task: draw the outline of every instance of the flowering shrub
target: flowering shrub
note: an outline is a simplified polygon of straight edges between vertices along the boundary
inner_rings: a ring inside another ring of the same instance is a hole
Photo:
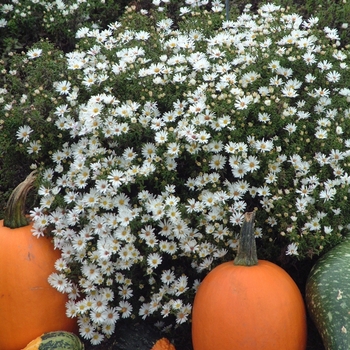
[[[116,2],[112,0],[43,0],[5,0],[3,4],[0,4],[0,53],[2,48],[6,50],[19,49],[44,37],[48,37],[63,49],[69,49],[74,48],[75,34],[76,30],[88,21],[91,26],[104,26],[120,14],[120,9],[124,7],[128,2],[127,0],[120,0]]]
[[[187,1],[188,5],[179,9],[180,21],[175,23],[167,14],[167,3],[160,10],[137,11],[131,5],[123,18],[102,30],[82,28],[76,32],[80,47],[66,55],[67,77],[54,82],[53,87],[60,102],[52,108],[51,119],[58,131],[70,135],[51,155],[52,167],[44,167],[39,191],[41,206],[32,210],[35,236],[51,231],[56,246],[63,252],[49,281],[54,287],[70,296],[66,314],[78,318],[81,335],[96,345],[112,333],[119,318],[156,316],[164,321],[159,326],[180,325],[188,321],[193,295],[202,277],[218,263],[232,258],[245,211],[257,209],[256,230],[260,257],[276,257],[281,252],[301,259],[319,253],[337,243],[348,230],[350,213],[348,204],[350,140],[347,135],[350,126],[349,54],[348,47],[342,47],[337,30],[328,27],[319,28],[316,16],[305,20],[275,4],[263,4],[256,13],[250,12],[248,5],[236,20],[225,20],[224,4],[218,1]],[[27,124],[17,130],[17,138],[26,146],[38,141],[38,132]],[[45,54],[34,46],[27,54],[33,60],[45,60]],[[30,146],[29,150],[40,155],[41,149]]]
[[[56,92],[52,86],[53,82],[64,77],[65,65],[65,58],[63,52],[57,49],[53,44],[43,41],[36,43],[35,49],[31,49],[27,52],[16,53],[12,52],[4,59],[0,61],[0,74],[2,82],[0,89],[0,169],[0,192],[7,189],[11,193],[14,184],[19,182],[23,177],[23,173],[27,172],[30,166],[34,161],[37,165],[44,164],[48,166],[52,164],[47,154],[53,149],[59,148],[61,144],[69,139],[64,133],[58,133],[57,129],[53,127],[51,121],[54,116],[51,112],[52,106],[59,103]],[[16,134],[19,129],[35,130],[36,139],[25,143],[17,143]],[[6,195],[1,195],[0,203],[3,208],[6,204]],[[45,56],[45,59],[34,59],[38,55]],[[22,128],[23,124],[27,125]]]

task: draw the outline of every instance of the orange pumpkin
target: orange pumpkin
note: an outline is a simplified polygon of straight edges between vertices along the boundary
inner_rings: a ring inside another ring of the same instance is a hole
[[[204,278],[197,291],[194,302],[192,316],[192,340],[194,350],[211,350],[215,349],[226,350],[304,350],[306,346],[307,331],[305,306],[300,291],[290,276],[280,267],[270,262],[257,259],[254,232],[254,213],[246,213],[242,229],[237,256],[234,262],[226,262],[216,267]]]
[[[175,350],[175,349],[174,345],[170,343],[170,341],[166,338],[161,338],[155,343],[151,350]]]
[[[54,270],[54,263],[60,256],[59,251],[55,250],[50,239],[45,237],[37,238],[32,235],[31,228],[24,213],[24,204],[28,190],[32,187],[35,177],[32,172],[14,191],[10,197],[5,214],[4,220],[0,221],[0,350],[17,350],[23,348],[33,339],[44,333],[57,330],[76,331],[77,327],[76,320],[66,317],[65,306],[68,297],[54,289],[47,281],[49,276]]]

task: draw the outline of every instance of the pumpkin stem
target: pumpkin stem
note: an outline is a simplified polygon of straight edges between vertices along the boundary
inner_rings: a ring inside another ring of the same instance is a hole
[[[10,196],[5,209],[3,225],[9,228],[18,228],[23,226],[27,226],[29,222],[25,214],[25,204],[27,196],[28,191],[32,188],[36,177],[35,176],[36,171],[33,171],[28,175],[26,179],[17,186],[13,191]]]
[[[249,266],[253,266],[258,264],[258,260],[257,255],[255,238],[254,227],[255,211],[251,212],[245,213],[244,217],[244,221],[241,230],[240,237],[238,245],[238,251],[236,256],[234,260],[234,265]]]

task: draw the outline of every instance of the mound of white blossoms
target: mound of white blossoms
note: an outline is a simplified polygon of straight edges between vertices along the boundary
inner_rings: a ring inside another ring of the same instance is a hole
[[[264,5],[254,14],[248,8],[237,19],[225,20],[224,4],[214,0],[210,5],[181,7],[179,22],[167,17],[167,7],[151,11],[128,9],[124,18],[105,29],[82,28],[78,31],[79,47],[66,55],[67,67],[66,78],[54,84],[60,103],[51,115],[59,132],[70,134],[69,140],[51,154],[55,167],[42,170],[41,205],[32,212],[35,235],[41,235],[47,229],[53,234],[56,247],[62,251],[62,257],[56,264],[57,273],[50,276],[50,284],[69,295],[68,316],[78,317],[81,335],[97,345],[107,335],[112,334],[119,318],[156,316],[160,326],[181,324],[188,320],[195,290],[205,274],[218,263],[233,257],[244,212],[257,208],[256,229],[260,257],[275,257],[281,252],[301,258],[318,253],[340,240],[348,225],[349,153],[349,87],[348,50],[342,47],[336,30],[317,27],[317,18],[304,19],[273,4]],[[35,131],[24,142],[35,138]],[[46,59],[44,54],[34,59]]]

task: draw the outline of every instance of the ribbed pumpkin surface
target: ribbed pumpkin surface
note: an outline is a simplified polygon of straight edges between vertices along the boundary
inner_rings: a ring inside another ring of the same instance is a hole
[[[32,236],[31,227],[27,226],[15,229],[3,227],[3,221],[0,221],[0,350],[18,350],[23,348],[32,340],[44,333],[57,330],[63,330],[72,331],[76,330],[76,320],[67,318],[65,314],[65,304],[68,297],[54,289],[47,281],[48,277],[54,270],[54,264],[60,255],[59,251],[54,249],[50,240],[46,238],[37,238]]]
[[[300,291],[288,274],[278,266],[267,261],[259,260],[257,266],[237,266],[232,262],[221,264],[210,272],[200,285],[195,298],[192,317],[192,337],[194,350],[305,350],[307,338],[305,308]]]

